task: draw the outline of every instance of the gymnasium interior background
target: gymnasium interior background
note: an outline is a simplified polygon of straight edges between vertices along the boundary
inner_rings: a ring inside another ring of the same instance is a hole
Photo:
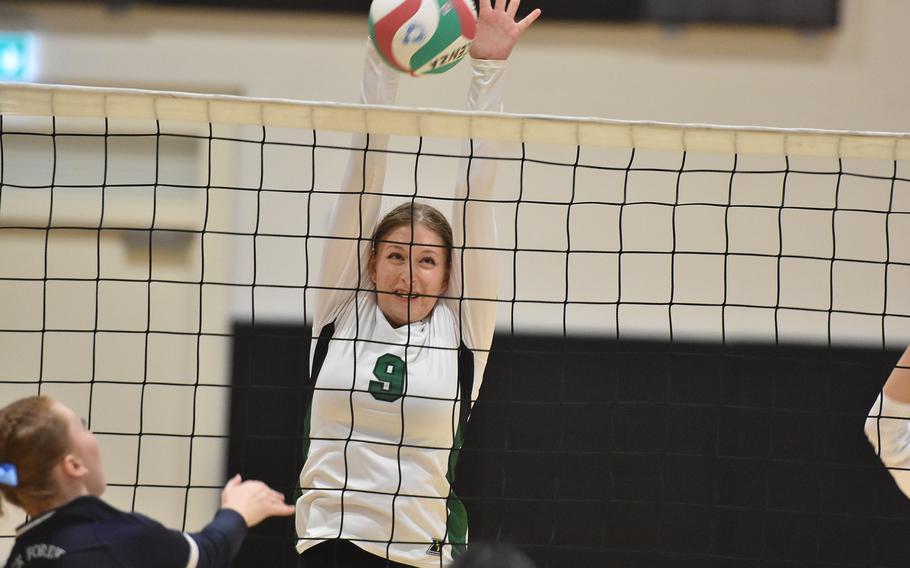
[[[795,332],[776,346],[761,326],[750,335],[751,320],[737,325],[741,342],[722,344],[695,323],[672,344],[645,313],[628,340],[598,338],[598,314],[579,314],[564,337],[559,316],[529,308],[516,327],[503,312],[481,400],[477,403],[459,468],[457,487],[469,510],[472,539],[514,541],[544,566],[903,566],[910,555],[910,507],[861,435],[862,419],[910,331],[906,318],[892,322],[885,350],[875,330],[838,329],[831,349],[815,331]],[[905,73],[910,5],[902,0],[841,0],[832,25],[688,23],[602,19],[592,12],[572,19],[543,16],[522,41],[509,63],[506,105],[509,112],[672,122],[910,132],[910,75]],[[149,376],[232,385],[233,389],[150,389],[141,409],[137,388],[98,385],[90,400],[83,385],[64,382],[87,374],[86,345],[74,337],[48,337],[42,373],[57,382],[44,389],[84,413],[105,406],[93,428],[136,432],[138,415],[151,432],[230,434],[227,438],[145,440],[136,508],[173,526],[181,524],[185,491],[161,486],[218,485],[229,470],[263,478],[290,491],[298,470],[309,335],[297,298],[257,295],[253,326],[249,304],[228,293],[208,299],[207,324],[232,336],[203,345],[204,377],[195,376],[196,352],[162,337],[151,349]],[[36,82],[138,88],[355,103],[366,33],[366,1],[359,13],[134,2],[12,1],[0,3],[0,32],[33,32],[37,48]],[[32,392],[41,354],[32,340],[8,333],[0,341],[2,403]],[[441,78],[402,81],[399,103],[408,106],[462,108],[468,68],[463,64]],[[290,526],[272,521],[253,533],[237,565],[293,566]],[[2,275],[42,272],[45,236],[7,231],[0,235]],[[30,325],[37,316],[35,289],[0,281],[0,328]],[[142,377],[135,343],[112,338],[98,349],[97,377]],[[161,149],[175,178],[197,179],[205,149],[192,142],[171,141]],[[49,262],[65,271],[94,254],[96,240],[58,231]],[[258,174],[253,155],[227,148],[215,159],[215,177],[242,185]],[[63,323],[90,320],[91,290],[62,289],[49,295]],[[19,147],[6,178],[40,182],[46,178],[46,147]],[[196,322],[195,298],[175,289],[161,290],[157,299],[173,327]],[[101,147],[62,147],[61,176],[94,176]],[[185,242],[164,243],[156,259],[165,274],[191,274],[199,262]],[[146,268],[134,242],[111,234],[104,245],[110,263],[127,272]],[[162,222],[180,228],[198,208],[198,198],[173,193],[162,209]],[[70,223],[91,223],[98,216],[93,198],[74,195],[57,203]],[[217,497],[217,489],[191,490],[188,529],[201,527]],[[40,209],[8,192],[0,224],[28,221]],[[545,297],[553,282],[529,269],[517,277],[527,297]],[[109,310],[131,326],[131,290],[109,290]],[[125,483],[137,480],[136,462],[106,462],[110,478]],[[128,180],[147,147],[125,148],[118,175]],[[277,159],[272,185],[294,187],[299,171]],[[566,169],[539,173],[534,192],[565,184]],[[224,224],[244,223],[249,203],[224,202]],[[275,201],[272,222],[293,232],[297,219]],[[575,148],[535,148],[536,153],[571,162]],[[106,454],[129,450],[130,441],[112,437],[101,440]],[[116,485],[107,495],[116,504],[130,503],[132,489]],[[0,520],[1,534],[9,536],[23,517],[9,513]],[[345,156],[332,154],[321,164],[338,173]],[[186,455],[193,448],[191,467],[158,456]],[[892,290],[905,308],[910,291]],[[651,159],[668,165],[679,157],[654,155]],[[273,267],[280,270],[282,252],[275,248]],[[515,172],[505,172],[505,185],[515,185]],[[1,559],[12,544],[8,536],[2,540]],[[121,214],[130,223],[129,199]],[[402,180],[414,172],[399,167]]]

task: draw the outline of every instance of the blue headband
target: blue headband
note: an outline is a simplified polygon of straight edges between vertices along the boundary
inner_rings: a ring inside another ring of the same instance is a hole
[[[12,487],[18,487],[18,479],[16,466],[8,463],[0,463],[0,484]]]

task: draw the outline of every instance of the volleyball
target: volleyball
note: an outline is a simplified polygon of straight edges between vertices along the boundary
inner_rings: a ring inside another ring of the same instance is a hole
[[[369,11],[369,22],[370,36],[379,53],[388,64],[402,72],[417,76],[442,73],[454,67],[468,52],[475,35],[477,14],[472,0],[373,0]]]

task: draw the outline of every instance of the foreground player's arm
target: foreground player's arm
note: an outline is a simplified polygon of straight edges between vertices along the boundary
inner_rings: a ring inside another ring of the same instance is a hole
[[[910,498],[910,347],[908,347],[891,373],[881,393],[870,410],[865,425],[866,435],[880,457],[883,464],[888,467],[898,486]]]
[[[215,517],[201,532],[188,535],[191,549],[190,564],[203,568],[229,566],[231,561],[238,552],[249,527],[253,527],[271,516],[288,516],[294,513],[294,507],[284,502],[284,496],[260,481],[252,480],[242,481],[238,474],[228,481],[222,492],[222,508]],[[198,563],[192,564],[194,552],[198,557]]]
[[[231,509],[221,509],[214,518],[202,531],[185,535],[190,545],[190,554],[187,566],[195,566],[199,568],[217,568],[230,566],[232,559],[236,556],[247,533],[248,527],[240,514]]]
[[[315,307],[314,328],[317,330],[337,317],[338,310],[354,295],[354,289],[361,285],[370,250],[369,240],[378,217],[381,199],[380,195],[386,170],[386,158],[387,136],[354,134],[351,147],[359,150],[351,150],[342,185],[343,194],[338,196],[332,211],[329,226],[329,234],[332,238],[326,241],[321,263]],[[360,101],[365,104],[394,104],[397,92],[399,73],[384,63],[372,43],[368,42],[361,86]],[[368,139],[370,152],[364,152]]]
[[[497,241],[492,205],[484,202],[492,197],[496,171],[497,144],[483,140],[474,140],[473,145],[466,143],[464,153],[470,157],[461,163],[455,194],[461,201],[456,205],[452,223],[455,247],[453,253],[449,292],[449,296],[466,298],[458,308],[462,324],[462,339],[469,348],[482,350],[476,354],[485,359],[495,327],[497,286],[495,252],[474,247],[493,247]],[[490,0],[481,0],[476,37],[471,49],[472,77],[468,98],[469,110],[502,112],[503,83],[501,79],[509,56],[521,35],[540,15],[540,10],[535,10],[519,22],[514,21],[519,2],[498,0],[496,8],[491,7]],[[462,252],[459,248],[462,244],[467,248]]]
[[[98,535],[109,545],[109,553],[123,566],[154,566],[164,568],[228,568],[235,557],[250,527],[271,516],[288,516],[294,513],[294,508],[284,503],[284,496],[259,481],[243,481],[236,475],[225,486],[222,492],[222,508],[204,529],[196,533],[186,533],[166,528],[158,522],[136,513],[126,514],[127,520],[117,525],[105,525],[104,532]],[[95,565],[83,554],[63,556],[61,568]]]
[[[228,566],[239,550],[248,528],[256,525],[271,516],[288,516],[294,513],[294,507],[285,503],[283,494],[269,488],[264,482],[253,480],[242,481],[239,475],[235,475],[225,486],[222,492],[222,508],[211,522],[201,532],[188,535],[191,552],[190,560],[192,565],[193,553],[198,554],[198,563],[194,565],[200,568],[212,568]]]
[[[195,533],[185,533],[167,528],[156,521],[137,513],[130,514],[130,523],[114,529],[106,528],[107,532],[100,535],[102,539],[109,541],[110,554],[121,566],[154,566],[164,568],[228,568],[239,550],[249,528],[239,513],[230,509],[221,509],[214,518],[202,531]],[[99,559],[83,554],[65,554],[58,563],[63,568],[79,568],[97,563]]]

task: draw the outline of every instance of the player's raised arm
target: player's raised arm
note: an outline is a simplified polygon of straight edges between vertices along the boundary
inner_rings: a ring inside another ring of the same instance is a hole
[[[908,346],[887,380],[881,393],[870,410],[865,425],[865,431],[868,438],[882,462],[889,470],[901,490],[910,498],[910,346]]]
[[[332,211],[328,233],[332,237],[326,241],[318,276],[315,307],[314,330],[318,330],[337,315],[337,311],[354,293],[354,289],[361,285],[361,274],[369,256],[370,248],[369,240],[376,223],[381,202],[382,185],[385,175],[387,158],[384,151],[387,147],[388,136],[356,134],[352,138],[352,148],[342,183],[342,194],[338,196]],[[399,73],[384,64],[372,43],[368,41],[360,90],[360,102],[367,104],[394,104],[397,93]]]
[[[492,198],[496,169],[497,145],[484,139],[465,144],[464,153],[472,157],[461,162],[455,196],[461,200],[455,207],[452,224],[455,246],[453,253],[450,296],[466,298],[461,311],[464,340],[469,347],[490,346],[496,318],[497,279],[494,253],[471,247],[488,247],[496,242],[495,225],[492,207],[483,201]],[[523,33],[540,15],[540,10],[536,9],[523,19],[515,21],[520,0],[497,0],[494,7],[489,0],[481,0],[476,36],[470,52],[472,59],[472,78],[468,96],[468,108],[473,111],[503,111],[503,88],[502,77],[508,57]],[[463,254],[458,248],[462,243],[466,247]]]

